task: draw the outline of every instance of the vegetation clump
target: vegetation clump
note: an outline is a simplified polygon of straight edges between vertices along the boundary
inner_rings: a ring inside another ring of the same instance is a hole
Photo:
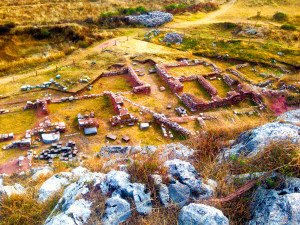
[[[286,21],[288,18],[287,14],[286,14],[282,12],[277,12],[273,15],[273,19],[279,22]]]
[[[296,31],[296,26],[287,24],[285,24],[281,26],[281,29],[286,30]]]

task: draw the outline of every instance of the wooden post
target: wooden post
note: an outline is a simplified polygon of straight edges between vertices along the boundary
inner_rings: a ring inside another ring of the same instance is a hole
[[[73,58],[73,66],[75,66],[75,60]]]
[[[38,74],[38,73],[36,70],[36,78]]]
[[[13,78],[13,83],[15,80],[14,79],[14,75]]]
[[[58,70],[58,68],[56,64],[56,73]]]
[[[117,45],[117,41],[115,39],[115,47]]]
[[[128,35],[127,37],[127,42],[128,40]]]

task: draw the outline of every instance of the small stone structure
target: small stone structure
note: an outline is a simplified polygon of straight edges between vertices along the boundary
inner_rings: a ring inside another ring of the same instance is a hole
[[[128,66],[128,67],[118,71],[104,73],[99,77],[108,77],[122,75],[128,74],[130,79],[130,83],[131,83],[133,87],[132,91],[137,94],[150,94],[151,92],[151,85],[150,85],[143,81],[139,79],[139,78],[134,69],[130,66]]]
[[[40,112],[44,115],[48,115],[49,113],[48,107],[48,103],[52,102],[51,101],[51,98],[47,98],[49,99],[43,99],[41,100],[37,99],[36,102],[27,101],[27,103],[25,107],[25,109],[35,109],[40,110]]]
[[[30,149],[31,147],[31,138],[24,138],[21,140],[12,142],[12,143],[8,145],[3,147],[3,150],[5,150],[13,148],[19,148],[23,150],[26,149]]]
[[[118,115],[111,118],[110,119],[111,124],[114,126],[124,124],[130,125],[134,125],[134,123],[138,121],[138,119],[134,114],[130,113],[129,113],[127,108],[123,108],[124,103],[123,98],[124,97],[118,96],[112,92],[104,92],[104,95],[110,97],[111,101],[112,101],[113,107],[115,111]]]
[[[79,129],[89,128],[93,127],[97,127],[97,128],[99,127],[99,123],[97,119],[95,117],[94,119],[94,114],[92,111],[90,114],[86,114],[83,116],[80,114],[78,114],[78,123]]]
[[[14,138],[14,134],[12,133],[8,133],[10,134],[0,134],[0,142],[11,140]]]

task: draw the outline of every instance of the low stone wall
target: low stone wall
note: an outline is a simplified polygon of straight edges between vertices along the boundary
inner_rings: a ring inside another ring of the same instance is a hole
[[[156,67],[156,71],[161,78],[167,83],[171,90],[175,93],[182,92],[183,90],[184,85],[178,80],[171,76],[166,69],[167,68],[163,65],[156,64],[155,69]]]
[[[133,68],[129,66],[128,69],[128,73],[130,77],[130,80],[133,86],[134,86],[133,91],[134,93],[139,94],[150,94],[151,92],[151,85],[150,85],[145,82],[141,80],[140,80],[138,76]]]
[[[232,87],[232,86],[240,84],[241,83],[237,80],[232,78],[230,75],[226,74],[223,76],[224,83],[225,82],[228,86]]]
[[[134,124],[138,119],[134,114],[130,113],[128,113],[128,109],[126,108],[122,108],[122,107],[124,104],[124,100],[122,96],[118,96],[113,93],[114,92],[108,91],[110,92],[104,92],[104,93],[105,96],[109,96],[113,104],[113,107],[115,111],[118,115],[111,118],[110,119],[111,124],[114,126],[124,124]]]
[[[180,82],[193,81],[197,80],[197,76],[196,75],[192,75],[190,76],[183,76],[179,78],[179,80]]]
[[[210,102],[206,102],[202,99],[198,99],[194,96],[190,94],[184,93],[182,95],[181,99],[184,104],[192,111],[207,110],[215,108],[222,107],[229,105],[235,105],[239,103],[247,98],[249,98],[256,102],[257,104],[261,104],[261,100],[260,96],[256,93],[252,91],[248,92],[245,92],[241,90],[240,92],[232,91],[227,93],[227,97],[220,99],[222,98],[215,98],[211,101]]]
[[[104,96],[108,96],[111,100],[113,107],[114,111],[118,114],[120,114],[120,110],[124,104],[124,102],[123,97],[115,95],[113,92],[109,91],[105,91],[104,94]]]
[[[128,67],[123,69],[119,71],[116,71],[104,73],[100,76],[103,77],[109,77],[116,76],[120,75],[129,74],[130,83],[131,83],[134,88],[133,87],[133,92],[137,94],[147,94],[151,93],[151,85],[150,85],[143,81],[139,79],[139,78],[134,69],[130,66]]]
[[[174,122],[166,117],[164,114],[154,114],[154,116],[155,122],[159,124],[170,128],[173,129],[178,133],[185,136],[190,136],[191,134],[191,132],[187,129],[179,125],[178,123]]]
[[[202,87],[212,96],[216,96],[218,93],[216,88],[208,81],[202,76],[200,75],[198,75],[197,80]]]

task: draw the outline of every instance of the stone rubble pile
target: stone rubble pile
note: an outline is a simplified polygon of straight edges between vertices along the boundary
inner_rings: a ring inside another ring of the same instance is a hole
[[[175,44],[180,45],[183,41],[183,39],[184,35],[181,35],[175,32],[173,33],[166,33],[164,38],[164,42],[169,43],[177,43]]]
[[[38,158],[37,156],[34,158],[41,160],[47,160],[49,164],[53,163],[53,160],[58,157],[59,157],[61,161],[68,162],[72,162],[74,157],[76,157],[78,153],[78,150],[76,146],[75,142],[70,141],[65,145],[67,146],[63,147],[61,142],[57,144],[52,144],[50,148],[42,151],[39,156]]]
[[[161,32],[160,30],[154,29],[148,32],[144,35],[144,39],[149,40],[150,40],[154,37],[159,35]]]
[[[173,20],[173,16],[172,14],[159,11],[153,11],[146,14],[140,15],[134,16],[136,15],[131,16],[127,16],[127,19],[128,17],[130,23],[134,24],[138,24],[143,25],[147,27],[156,27],[160,26],[165,23],[171,22]]]

